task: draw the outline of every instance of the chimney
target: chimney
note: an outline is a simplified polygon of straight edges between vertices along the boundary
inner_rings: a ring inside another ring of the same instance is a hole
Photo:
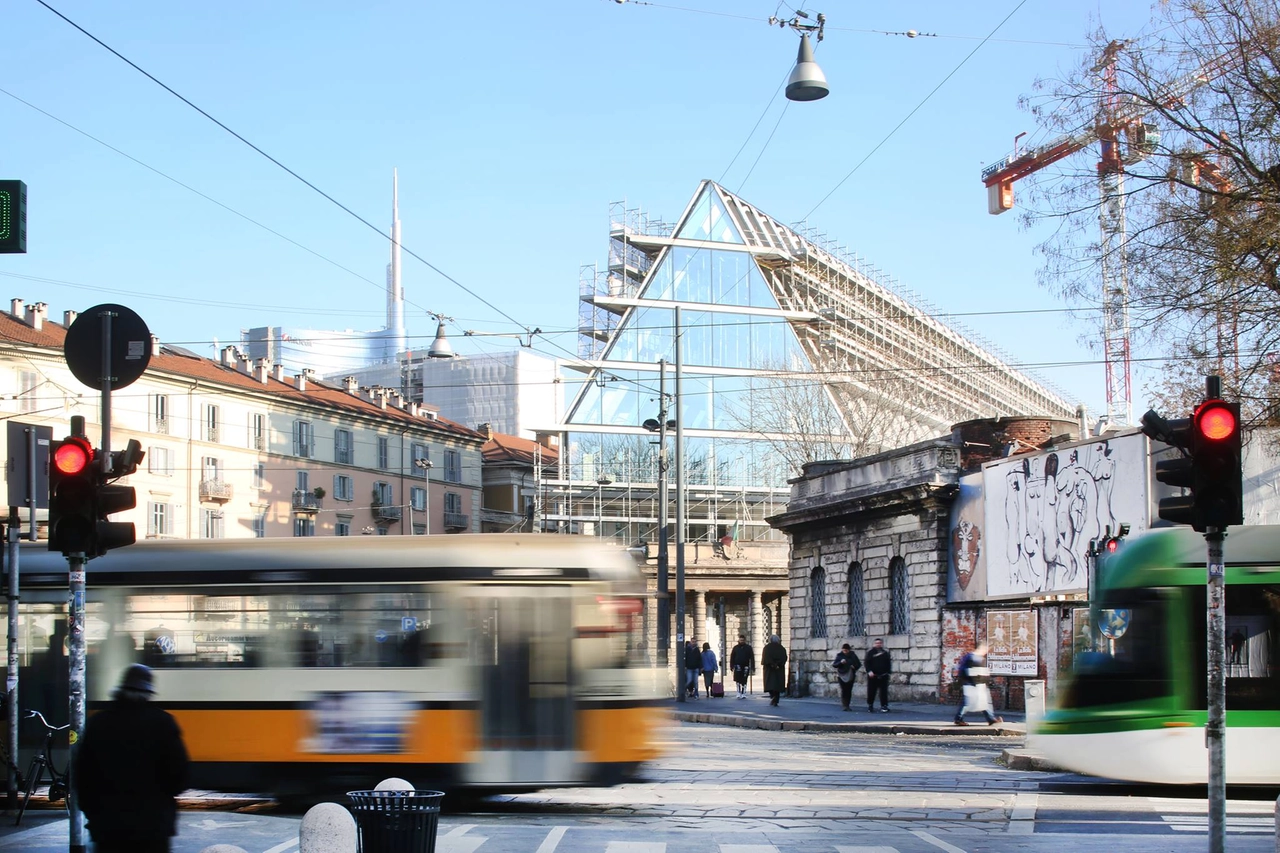
[[[24,316],[23,306],[25,301],[21,298],[13,298],[11,301],[11,314],[15,319],[22,320]]]
[[[237,363],[238,369],[247,375],[253,375],[252,361],[248,355],[243,353],[237,353],[238,365]]]
[[[485,422],[477,426],[476,430],[485,435],[486,440],[492,440],[494,436],[494,432],[490,422]]]
[[[307,382],[307,374],[305,371],[302,373],[294,375],[294,383],[298,391],[305,391]]]
[[[359,392],[359,386],[357,378],[354,376],[347,376],[343,378],[342,383],[345,391],[349,394],[358,396]]]
[[[236,347],[232,346],[226,346],[221,349],[220,354],[220,361],[222,366],[227,367],[235,367],[234,363],[237,353]]]
[[[152,357],[160,355],[161,349],[161,345],[158,336],[153,334],[151,336],[151,353]],[[66,312],[70,314],[75,312]]]
[[[63,324],[64,328],[69,328],[74,322],[78,316],[78,312],[71,310],[65,310],[64,315]]]
[[[270,373],[270,366],[267,360],[265,358],[254,361],[254,375],[257,380],[263,384],[267,383]]]
[[[283,364],[276,364],[272,365],[272,376],[277,380],[283,382],[284,380],[284,369]]]
[[[46,303],[36,303],[26,306],[25,313],[25,319],[27,323],[34,331],[41,331],[44,317],[44,313],[47,308]]]

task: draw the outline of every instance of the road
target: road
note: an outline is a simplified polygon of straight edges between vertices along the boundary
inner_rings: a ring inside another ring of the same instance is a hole
[[[1010,738],[928,736],[924,737],[765,731],[687,724],[670,729],[668,755],[648,768],[644,780],[611,789],[573,789],[497,797],[441,816],[437,853],[899,853],[978,853],[988,851],[1135,851],[1200,851],[1206,848],[1205,803],[1182,792],[1069,790],[1078,777],[1006,769],[995,762]],[[173,853],[196,853],[214,843],[233,843],[252,853],[296,853],[298,816],[267,813],[186,811]],[[1274,799],[1230,799],[1228,806],[1228,847],[1235,853],[1274,851]],[[0,834],[0,848],[45,853],[66,851],[66,822],[39,812],[29,828]]]

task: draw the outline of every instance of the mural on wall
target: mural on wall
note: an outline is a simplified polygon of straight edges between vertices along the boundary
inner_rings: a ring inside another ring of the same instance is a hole
[[[961,476],[959,483],[959,492],[951,510],[948,577],[948,602],[984,600],[987,593],[987,585],[985,564],[988,541],[984,535],[983,502],[983,476],[980,472]]]
[[[984,515],[986,523],[986,554],[987,593],[989,597],[1020,596],[1039,593],[1087,591],[1088,579],[1087,551],[1090,540],[1101,537],[1108,526],[1114,531],[1120,522],[1129,523],[1133,535],[1147,528],[1147,446],[1145,437],[1137,433],[1050,451],[1015,457],[984,465]]]

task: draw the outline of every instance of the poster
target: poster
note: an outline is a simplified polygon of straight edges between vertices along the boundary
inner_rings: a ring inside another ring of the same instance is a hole
[[[985,600],[987,593],[987,577],[985,567],[987,543],[984,539],[983,504],[983,476],[980,472],[962,476],[959,481],[959,493],[952,506],[949,532],[947,598],[949,602]]]
[[[1038,642],[1036,613],[1031,610],[1013,611],[987,611],[988,666],[993,675],[1034,676],[1038,673]]]
[[[1088,591],[1088,542],[1102,537],[1108,527],[1115,532],[1121,523],[1129,523],[1134,536],[1147,527],[1147,441],[1138,433],[1063,447],[1049,452],[1029,453],[983,465],[987,595],[994,598]]]

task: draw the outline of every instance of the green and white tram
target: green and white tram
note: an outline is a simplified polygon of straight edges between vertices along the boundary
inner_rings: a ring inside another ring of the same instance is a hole
[[[1099,564],[1099,592],[1095,606],[1099,635],[1095,649],[1076,656],[1076,671],[1060,693],[1056,708],[1034,727],[1027,744],[1062,767],[1087,774],[1132,781],[1178,784],[1206,783],[1208,765],[1204,731],[1207,717],[1206,548],[1203,537],[1186,528],[1155,530],[1127,542]],[[1226,776],[1228,785],[1269,785],[1280,783],[1280,526],[1230,527],[1225,544],[1226,658]]]

